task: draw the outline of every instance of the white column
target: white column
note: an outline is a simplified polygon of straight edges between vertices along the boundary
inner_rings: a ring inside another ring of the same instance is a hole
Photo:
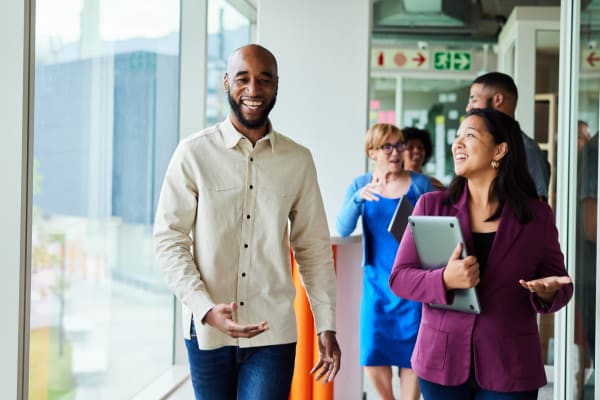
[[[207,33],[207,0],[181,0],[180,54],[179,121],[179,133],[181,139],[206,127],[206,99]]]
[[[336,336],[342,351],[342,367],[334,382],[334,396],[335,400],[358,399],[362,398],[363,388],[363,376],[362,369],[358,362],[359,358],[359,336],[360,322],[359,313],[362,294],[363,269],[361,265],[362,253],[362,243],[360,237],[354,236],[341,240],[336,240],[337,294],[336,325],[338,330]]]
[[[207,0],[181,0],[180,53],[179,118],[179,138],[182,139],[206,127],[207,61],[207,14],[208,4]],[[187,364],[187,353],[184,345],[181,318],[181,302],[174,300],[175,307],[174,356],[175,365]]]
[[[364,136],[367,128],[369,67],[370,1],[320,0],[259,0],[257,10],[257,42],[273,52],[279,63],[279,89],[277,103],[271,116],[274,128],[309,148],[314,157],[331,233],[335,235],[335,219],[348,186],[354,177],[365,172]],[[342,367],[335,381],[334,392],[336,399],[358,399],[362,397],[362,370],[358,362],[358,306],[362,272],[360,266],[362,254],[360,240],[350,244],[338,244],[338,303],[337,318],[338,340],[342,349]]]
[[[536,36],[535,29],[527,25],[521,24],[517,30],[517,35],[518,39],[516,43],[514,60],[515,66],[513,78],[518,89],[519,95],[518,103],[515,117],[519,122],[523,131],[531,137],[534,137],[535,131],[534,125],[535,107],[535,95],[536,91],[535,84],[536,50]]]
[[[363,140],[367,127],[368,99],[369,35],[370,1],[320,0],[259,0],[257,12],[257,42],[273,52],[279,63],[279,89],[277,103],[271,115],[274,128],[309,148],[314,156],[331,232],[333,235],[335,217],[347,188],[353,178],[365,170],[365,157]]]
[[[2,326],[0,331],[0,384],[3,399],[23,399],[27,379],[26,368],[27,363],[28,315],[25,311],[25,301],[28,297],[25,275],[27,270],[26,256],[27,230],[26,214],[28,199],[27,171],[32,162],[28,159],[29,149],[28,131],[29,119],[29,75],[29,4],[34,2],[24,1],[0,2],[0,48],[2,48],[3,60],[0,64],[0,129],[3,139],[0,148],[0,179],[3,189],[0,198],[0,253],[2,257],[2,278],[0,282]]]
[[[515,117],[519,122],[523,131],[530,136],[534,136],[535,97],[536,91],[535,84],[536,52],[536,35],[537,31],[551,30],[558,31],[560,27],[560,7],[519,6],[514,8],[498,38],[498,67],[499,71],[507,73],[513,77],[519,93],[519,98]]]

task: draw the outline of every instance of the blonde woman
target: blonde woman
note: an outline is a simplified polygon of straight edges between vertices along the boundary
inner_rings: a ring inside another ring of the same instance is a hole
[[[416,172],[404,170],[402,166],[402,157],[405,147],[403,134],[398,127],[388,124],[377,124],[367,131],[365,142],[366,155],[374,162],[374,172],[359,176],[350,185],[336,223],[337,232],[343,237],[350,235],[355,229],[359,216],[363,221],[364,276],[360,323],[360,361],[380,398],[384,400],[393,400],[392,375],[392,366],[398,366],[400,373],[400,391],[402,400],[417,400],[420,394],[417,378],[411,368],[410,359],[414,346],[421,316],[421,304],[395,296],[389,288],[388,281],[398,244],[394,238],[386,229],[401,197],[405,196],[414,205],[421,194],[433,190],[430,179]]]

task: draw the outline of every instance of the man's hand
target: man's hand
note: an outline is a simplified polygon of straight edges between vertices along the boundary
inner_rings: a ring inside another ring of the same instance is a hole
[[[548,277],[542,278],[529,281],[519,280],[521,286],[533,293],[535,293],[543,302],[551,304],[557,291],[564,285],[572,283],[571,277],[565,276],[550,276]]]
[[[243,325],[239,324],[233,319],[233,315],[237,310],[237,304],[233,302],[229,304],[217,304],[205,315],[204,322],[213,327],[221,331],[227,335],[234,338],[251,338],[269,329],[267,321],[263,321],[257,324]]]
[[[333,381],[340,368],[341,356],[341,351],[337,341],[334,331],[323,331],[317,335],[319,351],[319,360],[311,370],[310,373],[313,374],[317,373],[316,378],[317,381],[324,377],[322,383],[326,384]]]

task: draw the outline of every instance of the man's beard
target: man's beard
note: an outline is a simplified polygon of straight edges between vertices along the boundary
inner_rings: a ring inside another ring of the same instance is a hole
[[[235,102],[228,90],[227,95],[229,104],[231,110],[243,126],[248,129],[257,129],[265,125],[268,119],[269,113],[273,108],[277,99],[275,95],[261,115],[255,120],[249,120],[244,117],[241,112],[239,104]]]

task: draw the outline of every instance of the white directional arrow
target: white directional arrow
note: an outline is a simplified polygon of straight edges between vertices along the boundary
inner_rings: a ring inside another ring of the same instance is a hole
[[[455,69],[459,69],[462,70],[467,69],[468,66],[469,68],[470,62],[470,58],[467,53],[455,53],[455,59],[456,57],[455,64]]]

